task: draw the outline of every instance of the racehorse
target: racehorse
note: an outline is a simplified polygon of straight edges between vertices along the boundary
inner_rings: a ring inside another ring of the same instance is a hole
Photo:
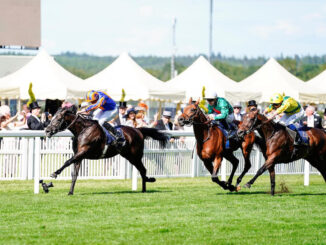
[[[126,140],[126,144],[119,150],[114,146],[110,145],[107,148],[106,141],[106,136],[103,130],[97,121],[86,118],[79,114],[76,115],[77,110],[76,106],[71,106],[73,107],[59,109],[46,129],[46,135],[49,137],[60,131],[67,129],[71,131],[74,136],[73,139],[73,157],[66,161],[63,166],[50,175],[55,178],[67,167],[72,164],[74,164],[74,169],[72,172],[72,181],[70,190],[68,194],[73,196],[74,189],[82,159],[92,159],[109,158],[119,154],[125,158],[138,169],[142,178],[142,192],[146,192],[146,182],[156,182],[155,178],[150,178],[146,176],[146,169],[143,164],[142,159],[143,155],[144,143],[145,138],[149,137],[159,141],[161,146],[163,147],[167,144],[168,136],[164,133],[160,132],[156,129],[152,128],[133,128],[126,126],[121,126],[124,136]]]
[[[309,138],[309,146],[301,146],[302,149],[293,156],[291,154],[294,148],[293,143],[293,138],[289,135],[284,126],[269,120],[256,109],[252,108],[245,116],[244,114],[243,123],[239,126],[238,135],[242,136],[248,133],[252,133],[253,130],[257,130],[263,138],[266,143],[266,155],[267,159],[262,167],[258,170],[256,174],[244,187],[250,188],[257,178],[268,169],[270,173],[271,191],[271,195],[275,195],[275,173],[274,166],[278,163],[288,163],[302,158],[306,160],[321,173],[326,182],[326,134],[323,130],[315,128],[307,128],[306,132]]]
[[[230,140],[230,146],[227,150],[225,146],[227,140],[220,128],[212,125],[210,119],[209,121],[199,107],[199,100],[192,104],[192,99],[191,97],[188,104],[184,109],[178,120],[180,125],[192,125],[197,143],[197,154],[204,163],[205,166],[212,176],[212,181],[220,185],[223,189],[227,190],[234,191],[239,189],[239,185],[243,177],[251,167],[250,157],[250,153],[255,142],[255,136],[254,132],[248,134],[243,140],[239,141]],[[227,182],[219,180],[217,174],[222,162],[223,157],[230,161],[233,167],[231,173]],[[243,171],[237,179],[236,187],[232,185],[233,177],[238,166],[239,160],[234,156],[233,152],[239,148],[240,146],[245,160],[245,166]]]

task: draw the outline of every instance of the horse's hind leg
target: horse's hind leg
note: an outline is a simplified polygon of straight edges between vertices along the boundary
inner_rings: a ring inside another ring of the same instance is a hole
[[[226,183],[225,181],[220,181],[217,174],[221,164],[222,158],[221,156],[216,156],[216,158],[214,159],[212,175],[212,181],[216,183],[222,187],[222,188],[226,190],[229,189],[229,188]]]
[[[75,184],[78,176],[79,170],[81,165],[81,161],[76,163],[75,162],[74,167],[71,174],[72,174],[72,181],[69,193],[67,194],[69,195],[73,195],[74,191]]]
[[[228,188],[229,186],[230,191],[233,191],[237,189],[232,185],[233,178],[239,163],[239,161],[233,154],[233,152],[230,153],[226,155],[225,156],[226,159],[230,161],[232,165],[232,169],[231,173],[227,182]]]
[[[268,168],[270,174],[271,190],[271,195],[273,195],[274,197],[275,191],[275,169],[273,164],[269,169]]]
[[[133,160],[129,159],[130,163],[134,165],[140,173],[140,174],[142,178],[142,192],[146,192],[146,182],[154,182],[157,180],[154,178],[150,178],[146,176],[146,173],[147,171],[141,159],[139,160]]]
[[[320,161],[321,160],[316,158],[318,157],[309,157],[311,158],[306,158],[307,161],[320,172],[323,177],[325,182],[326,182],[326,160]]]

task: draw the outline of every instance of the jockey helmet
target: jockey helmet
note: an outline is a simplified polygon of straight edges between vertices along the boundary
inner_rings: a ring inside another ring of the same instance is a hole
[[[270,103],[273,104],[277,104],[282,103],[283,100],[283,96],[279,93],[275,93],[270,99]]]
[[[97,92],[93,90],[88,92],[87,91],[86,97],[86,101],[89,102],[95,101],[98,100],[99,96]]]
[[[217,97],[217,93],[212,91],[209,92],[205,95],[204,99],[208,100],[209,99],[216,99]]]

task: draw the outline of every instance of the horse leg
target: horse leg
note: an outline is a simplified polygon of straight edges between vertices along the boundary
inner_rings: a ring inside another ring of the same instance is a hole
[[[133,160],[129,159],[130,163],[134,165],[140,173],[140,174],[142,178],[142,192],[146,192],[146,182],[154,182],[157,180],[154,178],[150,178],[146,176],[146,173],[147,171],[141,160]]]
[[[212,177],[212,181],[218,184],[219,185],[225,190],[229,189],[230,190],[225,181],[220,181],[217,174],[220,167],[222,161],[222,157],[220,156],[216,156],[214,160],[213,166]]]
[[[247,149],[243,148],[242,151],[244,158],[245,162],[244,169],[243,171],[237,179],[236,187],[240,189],[239,184],[241,183],[242,179],[247,172],[248,172],[251,167],[250,154],[251,150],[250,148],[250,152],[248,148]]]
[[[269,157],[271,158],[268,158],[263,166],[259,169],[254,177],[247,183],[246,183],[244,187],[249,188],[250,188],[252,184],[253,185],[257,178],[273,165],[274,165],[274,157]]]
[[[233,178],[239,163],[239,161],[234,155],[232,151],[230,154],[225,155],[225,158],[230,161],[232,165],[232,169],[231,173],[227,182],[227,184],[229,187],[230,191],[233,191],[237,189],[232,185]]]
[[[268,170],[270,174],[271,190],[271,195],[274,196],[275,192],[275,169],[273,164],[269,169],[268,167]]]
[[[85,151],[84,151],[76,153],[76,154],[71,158],[64,163],[63,166],[50,175],[53,178],[57,178],[57,177],[65,168],[69,166],[73,163],[76,163],[82,160],[84,155]]]
[[[81,161],[76,163],[75,162],[74,167],[71,174],[72,174],[72,181],[69,193],[67,194],[69,195],[73,195],[74,191],[75,184],[77,179],[79,170],[81,165]]]

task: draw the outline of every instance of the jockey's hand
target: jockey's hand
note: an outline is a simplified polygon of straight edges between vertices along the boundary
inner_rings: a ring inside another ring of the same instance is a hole
[[[76,114],[86,114],[86,112],[83,108],[83,110],[77,112]]]
[[[215,120],[215,118],[214,114],[209,114],[208,117],[210,120]]]
[[[268,113],[268,108],[266,108],[263,113],[265,115],[269,114]]]
[[[275,116],[278,114],[272,113],[267,117],[269,121],[270,121],[275,118]]]

